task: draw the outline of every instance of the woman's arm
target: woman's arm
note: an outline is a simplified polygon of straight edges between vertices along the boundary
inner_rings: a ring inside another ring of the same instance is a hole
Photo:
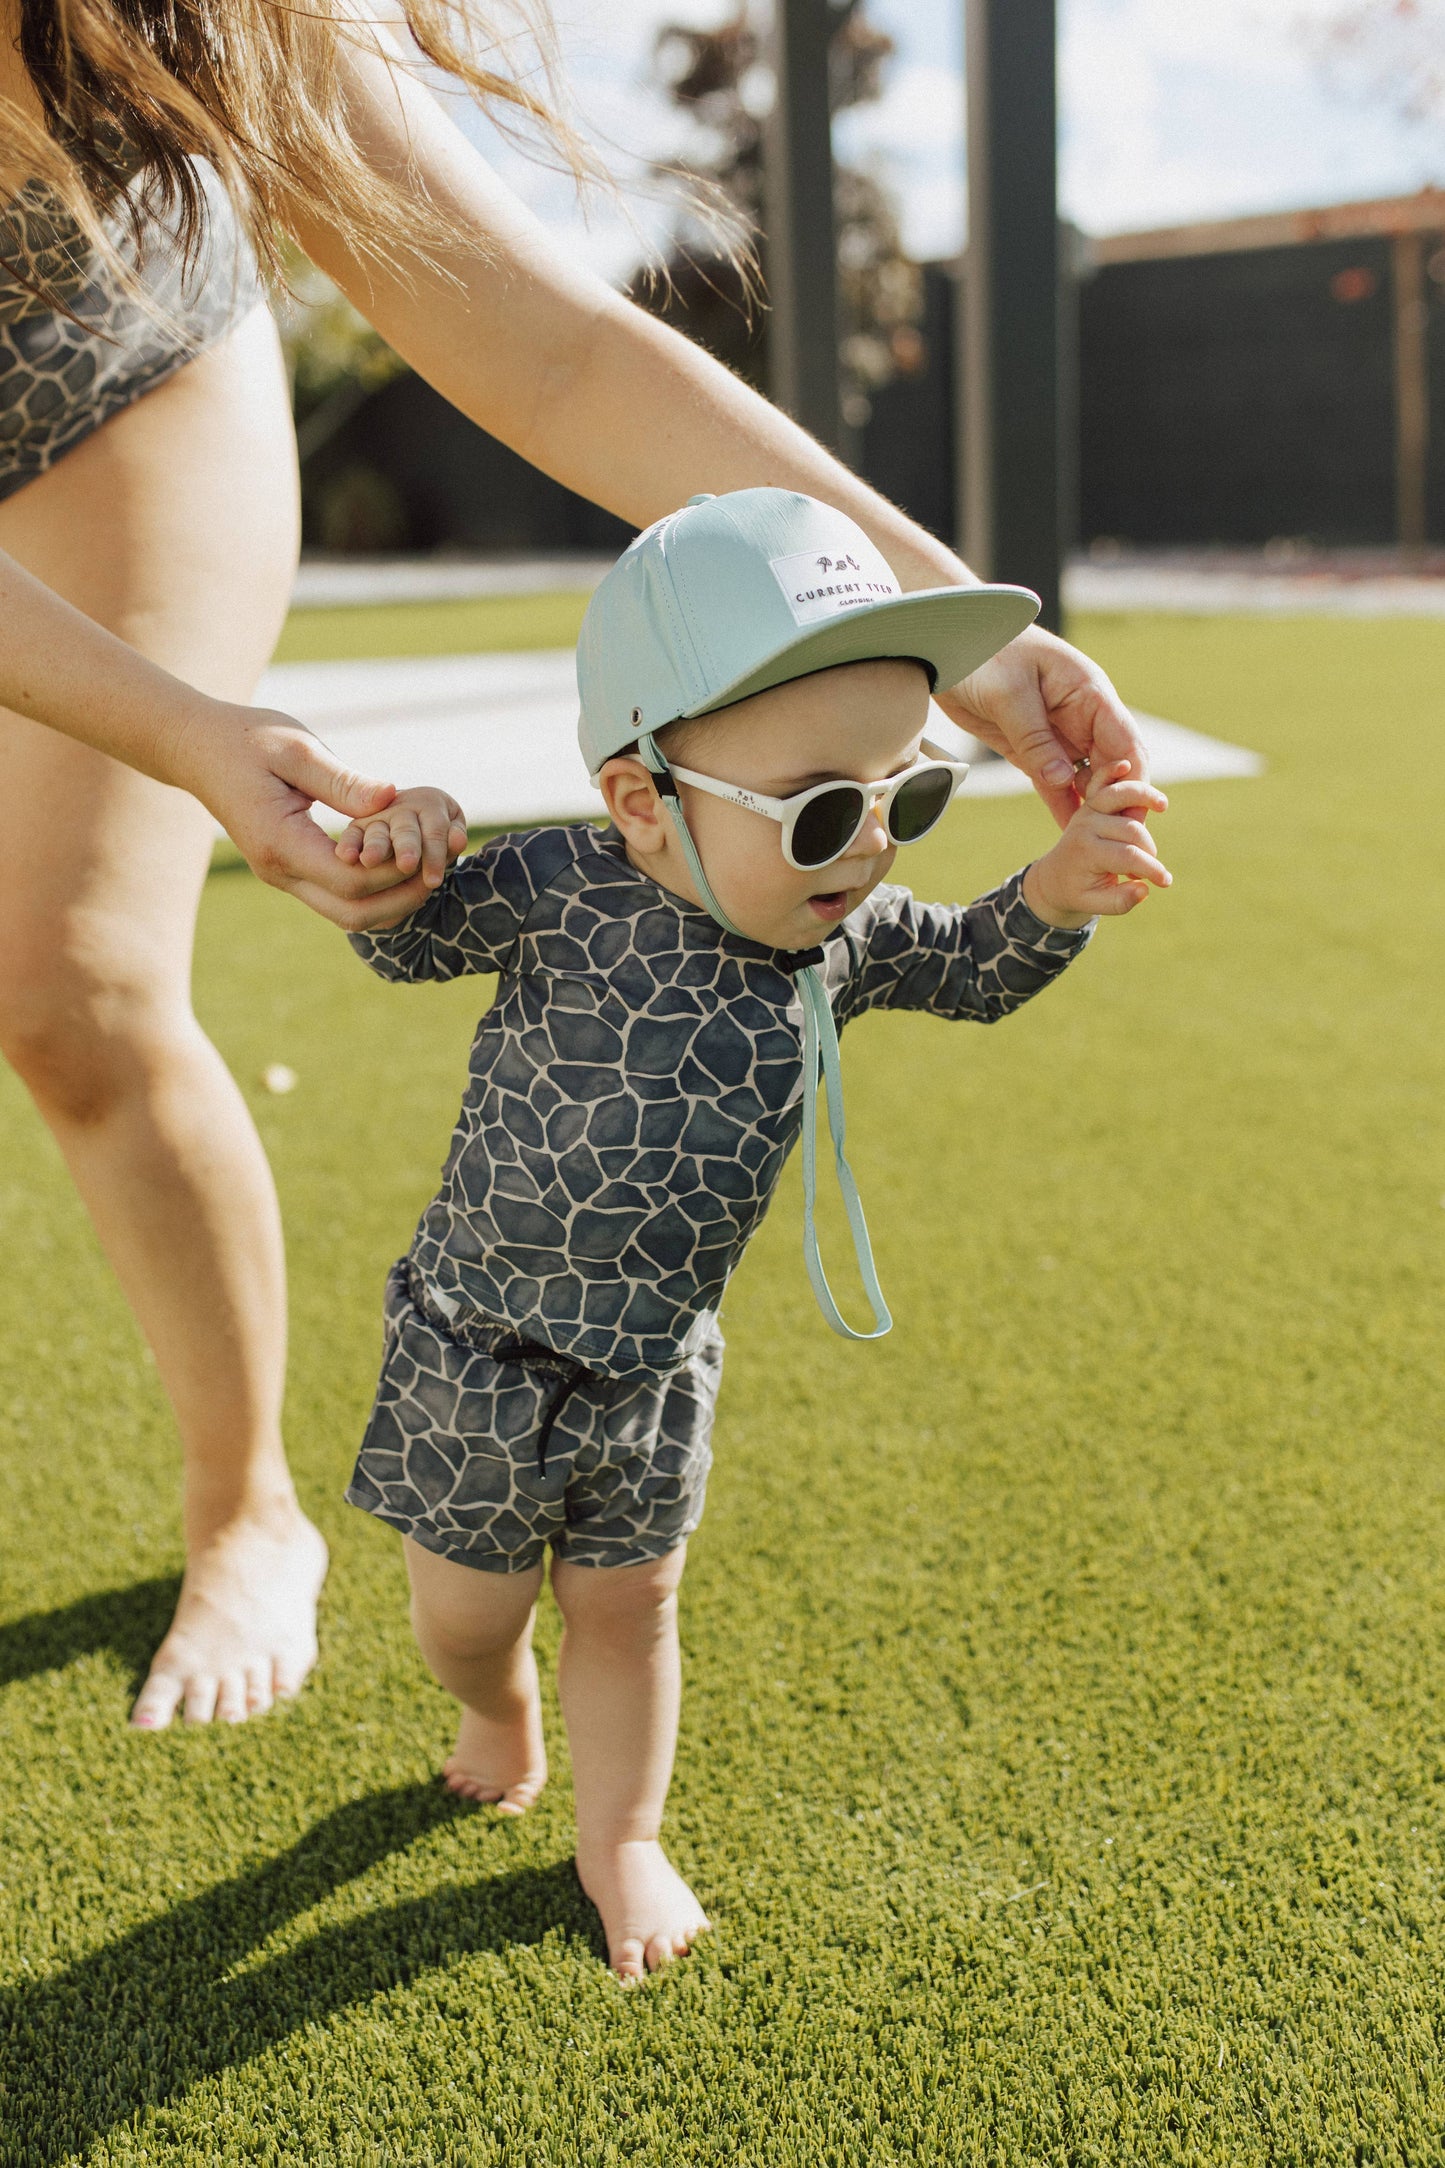
[[[309,810],[315,802],[356,817],[382,810],[395,795],[392,786],[368,780],[343,767],[303,726],[284,714],[222,702],[195,690],[110,634],[0,551],[0,705],[64,733],[159,780],[193,792],[212,811],[259,874],[349,929],[365,928],[422,902],[444,875],[447,841],[427,836],[425,867],[389,865],[374,869],[343,864]]]
[[[455,406],[553,478],[637,525],[645,525],[703,489],[721,492],[762,483],[799,488],[845,510],[875,539],[905,588],[973,581],[959,557],[853,475],[796,425],[695,345],[647,315],[568,257],[493,173],[424,87],[405,69],[346,47],[357,132],[375,163],[405,185],[425,189],[475,241],[429,264],[419,257],[394,269],[356,259],[311,206],[297,204],[292,224],[298,241],[393,346]],[[1102,671],[1060,639],[1031,630],[943,700],[955,720],[1023,766],[1062,821],[1076,808],[1071,762],[1082,755],[1129,759],[1141,776],[1146,764],[1134,725]]]

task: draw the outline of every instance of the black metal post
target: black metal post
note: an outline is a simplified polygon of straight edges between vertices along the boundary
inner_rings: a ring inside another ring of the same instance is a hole
[[[823,443],[836,450],[842,441],[838,375],[838,313],[829,83],[829,45],[835,18],[827,0],[777,0],[774,39],[776,98],[764,140],[767,273],[771,306],[769,327],[770,387],[774,400]]]
[[[1060,429],[1055,0],[965,0],[968,143],[968,245],[964,271],[964,310],[959,527],[964,554],[980,576],[1023,583],[1041,594],[1043,623],[1057,629],[1060,618]]]

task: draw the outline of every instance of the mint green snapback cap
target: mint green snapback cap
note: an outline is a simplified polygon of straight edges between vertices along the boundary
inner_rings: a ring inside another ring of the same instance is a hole
[[[919,659],[933,671],[935,686],[948,687],[969,674],[1026,628],[1038,613],[1039,598],[1025,588],[1003,585],[953,586],[903,593],[887,562],[856,523],[832,507],[794,490],[761,487],[696,498],[641,533],[599,584],[586,611],[577,649],[581,750],[594,779],[605,761],[674,720],[704,715],[771,687],[838,664],[891,657]]]

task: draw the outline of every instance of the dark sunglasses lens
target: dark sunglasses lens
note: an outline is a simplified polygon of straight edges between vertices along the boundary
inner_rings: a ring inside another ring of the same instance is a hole
[[[792,857],[800,867],[809,868],[821,866],[842,853],[860,824],[864,809],[863,793],[853,786],[841,785],[821,793],[804,807],[795,821],[792,836]]]
[[[904,844],[920,838],[934,826],[946,808],[952,792],[952,778],[946,769],[936,769],[920,774],[904,783],[892,801],[889,818],[890,832],[895,843]]]

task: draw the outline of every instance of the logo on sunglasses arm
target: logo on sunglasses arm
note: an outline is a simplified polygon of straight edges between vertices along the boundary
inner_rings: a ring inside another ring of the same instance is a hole
[[[896,597],[902,592],[883,556],[860,543],[848,552],[802,552],[770,560],[770,567],[781,588],[795,622],[802,626],[879,601]]]

